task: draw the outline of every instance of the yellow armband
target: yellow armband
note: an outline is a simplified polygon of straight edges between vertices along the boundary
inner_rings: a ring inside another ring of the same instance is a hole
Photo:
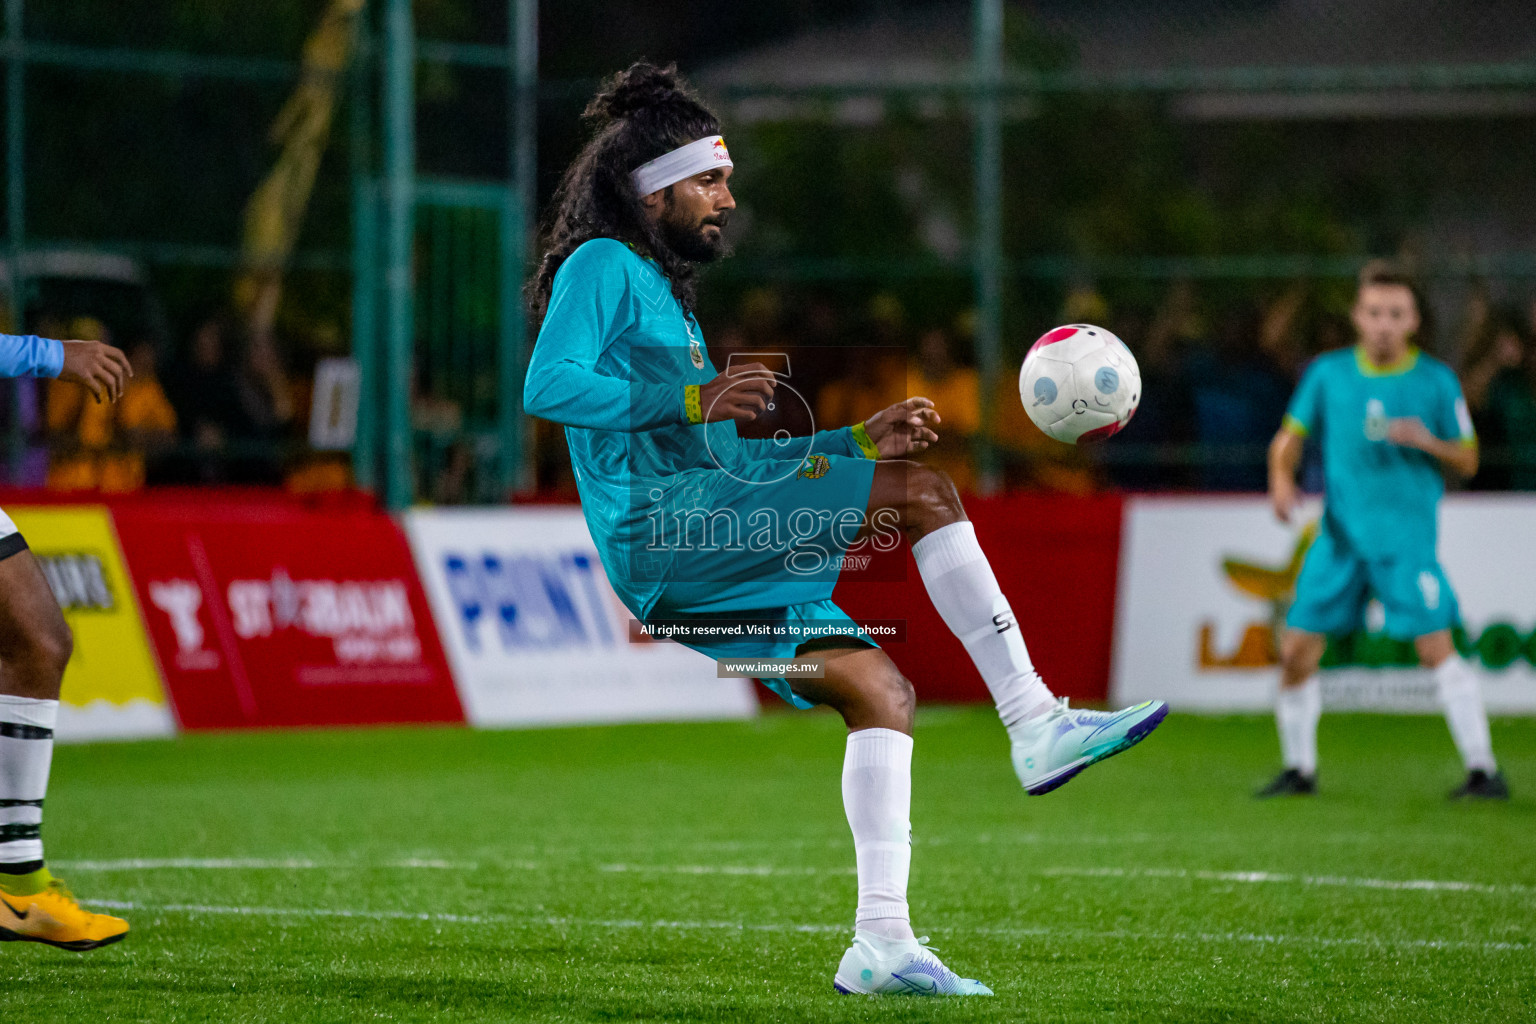
[[[688,422],[692,424],[702,423],[704,418],[701,402],[699,385],[687,385],[684,389],[685,408]]]

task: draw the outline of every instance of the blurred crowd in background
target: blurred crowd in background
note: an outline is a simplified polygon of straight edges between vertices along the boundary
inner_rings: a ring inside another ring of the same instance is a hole
[[[1018,394],[1015,362],[1004,366],[990,394],[985,396],[974,361],[969,314],[926,320],[912,316],[893,293],[879,293],[862,308],[851,308],[822,296],[759,288],[744,292],[735,316],[722,325],[703,325],[716,367],[761,351],[794,353],[788,380],[813,414],[785,424],[794,432],[847,425],[912,394],[932,398],[943,418],[940,443],[922,457],[950,473],[964,492],[978,490],[986,463],[982,442],[988,440],[1001,487],[1082,493],[1104,489],[1262,491],[1268,486],[1265,454],[1305,364],[1321,353],[1355,342],[1345,305],[1333,308],[1305,281],[1277,287],[1268,298],[1230,301],[1213,310],[1194,283],[1174,281],[1156,306],[1114,308],[1095,287],[1069,289],[1057,321],[1102,323],[1122,338],[1139,359],[1144,398],[1131,424],[1109,443],[1080,448],[1050,440],[1030,422]],[[1479,490],[1536,490],[1536,297],[1522,306],[1493,303],[1485,289],[1474,287],[1464,309],[1436,335],[1433,317],[1426,320],[1424,348],[1458,369],[1483,449],[1483,466],[1466,487]],[[547,491],[575,495],[560,429],[543,423],[536,434],[540,484]],[[991,427],[983,433],[983,400],[991,399]],[[1315,465],[1309,472],[1314,489],[1321,486]]]
[[[12,13],[5,203],[0,300],[8,330],[109,340],[129,353],[137,373],[124,401],[108,408],[54,382],[0,382],[1,467],[11,485],[108,494],[157,485],[281,485],[297,491],[342,490],[359,481],[391,505],[575,498],[561,430],[511,414],[521,325],[503,256],[535,257],[530,218],[506,216],[513,192],[522,213],[543,209],[587,134],[580,113],[603,78],[642,54],[676,61],[720,113],[735,161],[734,259],[707,271],[698,312],[717,367],[754,350],[791,353],[796,392],[773,429],[846,425],[914,392],[936,400],[946,429],[930,453],[966,489],[1262,491],[1267,447],[1303,366],[1319,352],[1350,344],[1351,272],[1372,255],[1394,255],[1429,278],[1432,312],[1421,347],[1459,370],[1484,450],[1474,489],[1536,489],[1535,233],[1536,6],[1489,0],[1447,16],[1435,0],[1118,5],[1008,0],[994,41],[979,41],[973,0],[854,0],[739,5],[653,0],[643,33],[593,0],[541,5],[533,63],[520,49],[505,0],[415,0],[411,25],[421,45],[386,47],[379,5],[342,0],[280,4],[17,0]],[[1088,321],[1119,333],[1142,365],[1144,398],[1131,425],[1109,443],[1081,449],[1052,442],[1030,423],[1017,395],[1015,370],[1032,340],[1054,325]],[[341,440],[315,451],[309,421],[335,389],[312,385],[323,359],[354,354],[371,366],[354,466]],[[408,119],[417,186],[411,246],[381,246],[396,161],[383,158]],[[969,304],[997,293],[998,379],[982,385]],[[995,119],[968,92],[984,44],[1003,72]],[[384,294],[409,277],[415,358],[383,358],[410,344]],[[981,202],[977,140],[994,135],[1001,201]],[[387,117],[379,100],[400,85],[416,117]],[[1002,244],[984,259],[978,243],[988,222]]]
[[[1079,493],[1105,489],[1262,491],[1266,485],[1265,453],[1301,372],[1311,357],[1354,342],[1346,308],[1331,309],[1306,282],[1277,287],[1265,298],[1213,303],[1193,283],[1174,281],[1156,305],[1114,307],[1092,286],[1068,288],[1057,320],[1107,325],[1131,347],[1142,369],[1143,399],[1132,423],[1110,443],[1078,449],[1049,439],[1028,421],[1010,361],[986,396],[975,363],[968,313],[923,318],[890,291],[853,304],[813,292],[751,287],[741,294],[732,317],[704,326],[716,367],[775,351],[791,355],[789,382],[798,398],[761,429],[801,432],[850,424],[912,394],[930,397],[943,415],[942,441],[923,457],[951,474],[964,492],[982,490],[989,465],[997,487]],[[125,349],[136,372],[121,402],[98,405],[82,388],[53,381],[20,381],[3,394],[6,418],[19,417],[23,442],[10,481],[60,491],[128,492],[150,485],[283,485],[298,491],[342,489],[351,482],[345,455],[312,453],[305,445],[313,380],[272,335],[252,335],[237,318],[212,307],[195,316],[174,347],[147,336],[116,337],[101,320],[43,311],[34,326],[43,335],[111,342]],[[1437,330],[1431,318],[1424,347],[1457,368],[1483,446],[1483,465],[1468,489],[1536,491],[1536,299],[1522,305],[1496,303],[1475,286],[1465,306]],[[411,406],[417,434],[447,438],[440,457],[424,465],[420,493],[439,503],[467,500],[464,479],[473,471],[474,451],[454,438],[463,414],[441,399],[417,394]],[[524,496],[575,498],[563,435],[556,425],[533,425],[534,484]],[[982,430],[988,401],[992,426]]]
[[[46,337],[107,342],[124,350],[134,371],[119,402],[97,402],[83,387],[55,380],[18,379],[0,389],[3,429],[12,436],[9,485],[54,491],[120,494],[155,485],[282,485],[301,491],[343,489],[351,483],[344,456],[309,451],[304,443],[311,403],[312,375],[293,371],[288,364],[292,354],[272,335],[253,334],[232,314],[210,306],[174,346],[149,330],[119,336],[100,318],[44,310],[32,317],[28,330]]]

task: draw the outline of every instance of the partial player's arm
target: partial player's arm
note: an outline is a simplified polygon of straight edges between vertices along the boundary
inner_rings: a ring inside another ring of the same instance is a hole
[[[627,279],[622,265],[584,247],[573,254],[555,281],[546,315],[531,357],[524,388],[524,411],[568,426],[635,432],[671,425],[728,419],[750,421],[765,409],[776,380],[766,368],[756,364],[739,368],[734,375],[721,374],[704,385],[676,385],[635,381],[599,372],[595,366],[607,346],[630,326]]]
[[[1275,435],[1268,452],[1269,494],[1273,510],[1278,520],[1287,524],[1300,500],[1300,493],[1296,480],[1296,472],[1301,460],[1304,448],[1304,436],[1296,433],[1289,421]]]
[[[559,311],[553,302],[535,346],[525,380],[524,407],[529,414],[569,426],[622,431],[640,431],[686,421],[682,388],[632,381],[599,372],[594,368],[606,341],[605,333],[592,317],[555,319]]]
[[[1465,478],[1475,475],[1479,464],[1479,449],[1470,413],[1459,383],[1448,368],[1440,378],[1440,397],[1433,410],[1430,425],[1415,416],[1395,419],[1389,423],[1387,437],[1391,443],[1425,452],[1439,461],[1443,467]]]
[[[855,433],[855,428],[845,427],[837,429],[817,431],[810,436],[810,443],[804,454],[821,454],[873,459],[880,458],[873,444],[867,440],[867,435],[860,436]],[[739,438],[740,447],[749,461],[786,459],[784,442],[777,439]],[[799,448],[795,445],[795,453],[800,455]]]
[[[1388,439],[1391,443],[1420,450],[1434,457],[1445,467],[1465,478],[1475,475],[1479,464],[1479,452],[1475,437],[1466,437],[1455,440],[1444,440],[1434,435],[1418,417],[1393,419],[1388,426]]]
[[[118,349],[98,341],[62,341],[34,336],[0,335],[0,377],[56,378],[83,384],[98,401],[119,399],[132,370],[126,356]]]
[[[1296,474],[1303,455],[1305,440],[1320,426],[1322,419],[1323,375],[1318,363],[1313,363],[1304,373],[1292,397],[1280,428],[1271,443],[1268,455],[1269,495],[1274,513],[1279,521],[1288,523],[1301,498],[1301,493],[1296,481]]]
[[[928,398],[914,397],[880,411],[865,421],[843,428],[819,431],[814,434],[807,454],[822,453],[874,460],[898,457],[925,449],[938,438],[931,426],[941,419]],[[783,459],[783,446],[779,441],[764,439],[741,439],[741,444],[749,459]]]
[[[632,324],[628,278],[621,263],[603,254],[601,247],[583,247],[571,255],[556,278],[547,311],[532,354],[524,386],[524,409],[531,415],[574,427],[635,432],[687,421],[683,386],[633,381],[597,371],[596,366],[604,350]]]
[[[842,429],[819,431],[814,436],[810,451],[861,457],[873,460],[900,457],[924,450],[939,437],[931,427],[941,421],[932,400],[922,397],[912,397],[878,412],[864,421]],[[742,441],[751,453],[754,445],[769,445],[767,441]],[[774,457],[771,449],[763,454]]]

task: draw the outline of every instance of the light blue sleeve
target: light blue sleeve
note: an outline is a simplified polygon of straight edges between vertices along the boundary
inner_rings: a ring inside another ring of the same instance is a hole
[[[1314,436],[1321,425],[1323,397],[1324,359],[1314,361],[1305,371],[1292,397],[1283,421],[1283,428],[1302,437]]]
[[[34,335],[20,336],[0,334],[0,377],[8,378],[23,377],[40,377],[57,378],[62,371],[64,362],[63,342]]]
[[[853,438],[851,426],[838,429],[818,431],[812,437],[811,446],[807,454],[822,454],[848,456],[858,458],[867,457]],[[740,439],[747,459],[754,461],[782,459],[784,447],[769,439]]]
[[[628,274],[621,254],[610,250],[621,243],[599,240],[579,247],[560,268],[554,280],[550,302],[531,357],[524,388],[524,409],[529,414],[574,427],[634,432],[687,422],[683,387],[634,381],[599,372],[595,367],[606,348],[632,324]]]

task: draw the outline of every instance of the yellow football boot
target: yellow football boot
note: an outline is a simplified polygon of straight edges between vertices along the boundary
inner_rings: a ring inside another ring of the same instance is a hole
[[[43,891],[31,895],[19,896],[0,891],[0,941],[34,941],[73,951],[90,950],[121,940],[129,930],[129,924],[122,919],[103,914],[94,914],[83,910],[61,880],[52,877]]]

